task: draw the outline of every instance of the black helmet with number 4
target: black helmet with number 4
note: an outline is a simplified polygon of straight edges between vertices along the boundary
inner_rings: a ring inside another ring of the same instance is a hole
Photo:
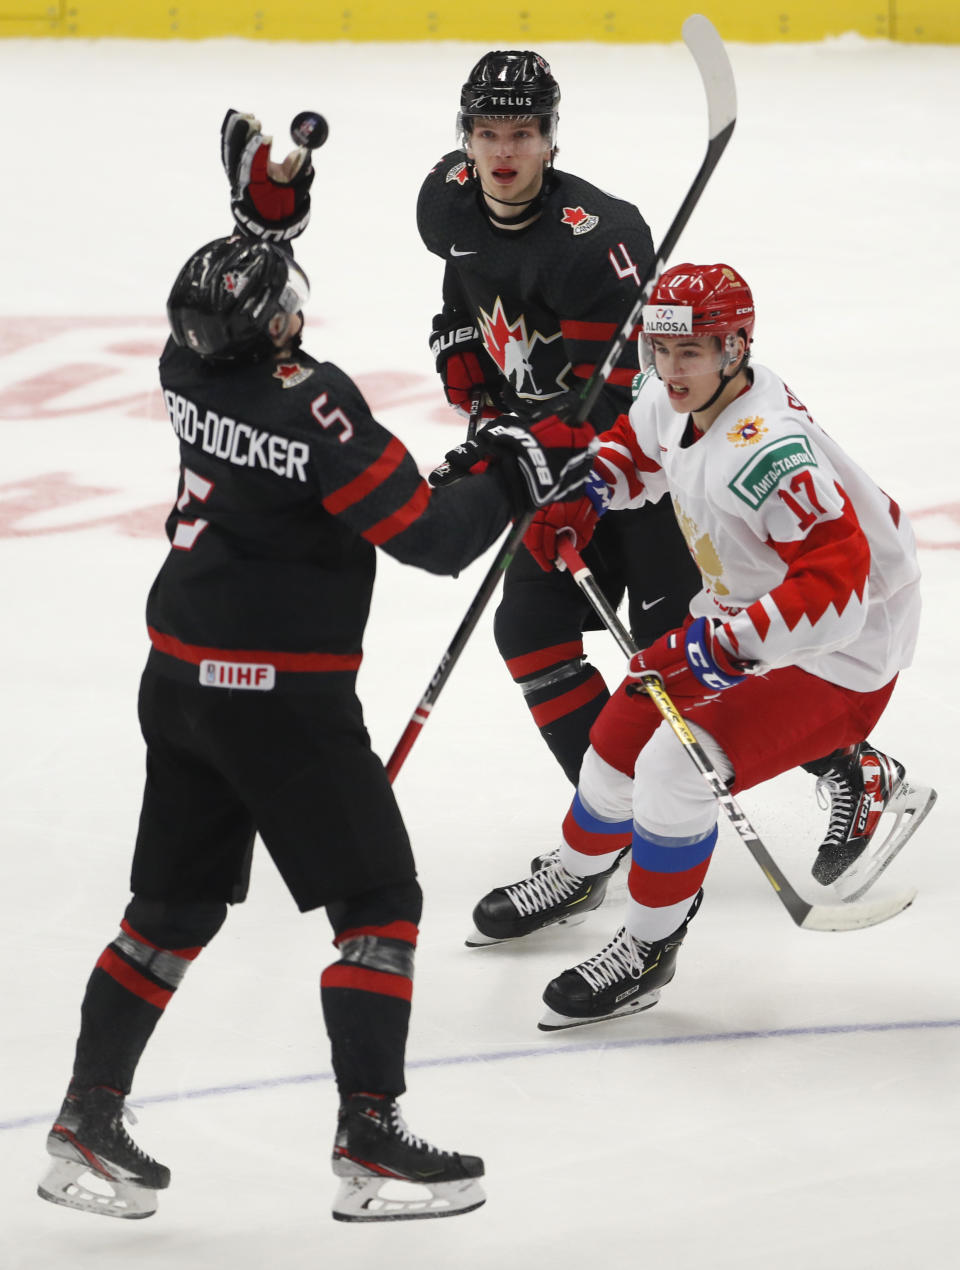
[[[258,361],[276,351],[273,335],[277,330],[274,319],[282,315],[289,317],[299,312],[310,298],[307,278],[291,258],[276,245],[233,237],[213,240],[196,251],[181,269],[166,304],[173,341],[212,362]]]
[[[475,117],[498,118],[505,117],[540,118],[541,133],[552,136],[555,130],[560,99],[560,89],[545,59],[532,50],[490,51],[476,63],[461,91],[458,131],[463,136],[470,135]]]

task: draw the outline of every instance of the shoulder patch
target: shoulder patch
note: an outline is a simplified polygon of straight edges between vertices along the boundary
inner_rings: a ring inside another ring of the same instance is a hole
[[[445,176],[445,183],[455,182],[462,186],[470,179],[470,175],[468,165],[466,161],[462,161],[447,170]]]
[[[273,377],[281,381],[281,386],[285,389],[298,386],[310,377],[314,372],[313,367],[306,367],[294,362],[280,362],[273,373]]]
[[[748,417],[737,420],[737,425],[726,433],[727,439],[738,447],[756,444],[761,440],[768,430],[762,417]]]
[[[586,211],[581,207],[565,207],[561,219],[561,223],[571,226],[575,237],[591,231],[599,222],[599,217]]]
[[[777,439],[766,443],[740,470],[728,486],[736,496],[754,509],[758,509],[774,490],[785,475],[804,467],[816,467],[817,463],[807,437],[801,434]]]

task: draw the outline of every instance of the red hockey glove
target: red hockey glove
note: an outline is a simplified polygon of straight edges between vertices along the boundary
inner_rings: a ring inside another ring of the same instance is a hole
[[[561,533],[568,532],[573,540],[573,544],[578,551],[582,550],[591,540],[597,521],[607,510],[611,495],[610,489],[595,471],[591,470],[586,479],[583,496],[577,499],[553,504],[537,512],[529,530],[524,539],[524,544],[544,571],[552,571],[558,553],[557,540]]]
[[[490,420],[498,417],[504,412],[499,408],[493,384],[488,383],[482,362],[483,344],[476,326],[439,313],[434,319],[430,342],[438,373],[441,377],[448,403],[466,418],[469,417],[472,399],[478,391],[483,392],[486,400],[481,412],[481,419]]]
[[[720,624],[718,620],[700,617],[663,635],[648,648],[635,654],[629,664],[628,677],[638,679],[652,672],[660,679],[669,695],[679,700],[698,698],[739,685],[745,679],[749,669],[748,664],[735,662],[717,641],[716,634]],[[645,692],[642,681],[627,686],[628,693]]]
[[[281,164],[270,160],[271,138],[262,135],[260,122],[254,116],[228,109],[221,128],[221,153],[223,165],[231,185],[231,209],[238,226],[249,236],[273,242],[290,241],[306,229],[310,214],[310,189],[314,173],[309,151],[304,146],[293,150]]]

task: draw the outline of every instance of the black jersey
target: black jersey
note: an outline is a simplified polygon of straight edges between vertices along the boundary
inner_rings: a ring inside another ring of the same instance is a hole
[[[338,368],[299,352],[292,358],[218,369],[169,340],[159,363],[165,405],[180,444],[181,474],[178,497],[165,524],[171,547],[146,603],[154,667],[191,682],[265,688],[301,683],[312,672],[357,670],[375,575],[375,547],[380,547],[400,561],[442,574],[456,573],[488,547],[507,523],[511,511],[503,483],[496,471],[463,483],[455,490],[430,490],[405,446],[374,419],[357,386]]]
[[[476,326],[489,359],[490,382],[496,385],[495,397],[505,409],[527,416],[547,400],[575,387],[592,374],[613,334],[638,299],[638,290],[654,259],[650,230],[635,207],[566,172],[550,171],[538,219],[523,230],[498,229],[492,222],[462,150],[446,155],[426,178],[418,197],[418,229],[427,248],[446,262],[443,287],[444,323]],[[604,431],[631,403],[630,387],[638,369],[636,339],[629,342],[590,418],[597,431]]]

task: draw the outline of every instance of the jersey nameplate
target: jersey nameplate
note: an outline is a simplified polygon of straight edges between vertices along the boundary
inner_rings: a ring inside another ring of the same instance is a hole
[[[199,680],[201,685],[222,688],[268,691],[275,687],[276,673],[274,665],[211,660],[204,660],[200,662]]]

